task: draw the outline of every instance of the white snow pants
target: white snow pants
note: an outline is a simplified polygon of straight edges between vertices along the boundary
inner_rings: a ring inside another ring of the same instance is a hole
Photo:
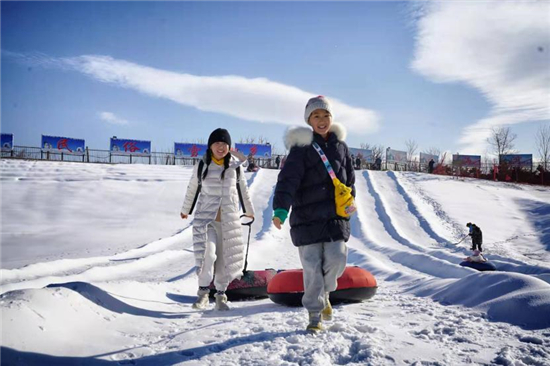
[[[325,307],[325,293],[335,291],[337,287],[337,280],[344,272],[347,262],[347,257],[348,249],[344,241],[343,241],[310,244],[298,247],[303,269],[304,288],[305,292],[302,301],[303,306],[310,312],[321,312]]]
[[[202,268],[198,275],[198,283],[200,287],[208,287],[214,277],[214,282],[215,288],[219,291],[225,291],[232,279],[228,277],[225,271],[225,263],[223,255],[223,246],[221,222],[217,221],[214,221],[207,226],[207,238],[206,243],[204,263]]]

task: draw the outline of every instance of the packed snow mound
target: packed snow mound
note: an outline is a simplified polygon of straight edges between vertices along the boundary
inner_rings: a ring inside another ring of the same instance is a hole
[[[2,196],[2,268],[15,269],[31,264],[42,263],[62,259],[77,259],[112,256],[173,235],[189,225],[189,221],[183,222],[178,215],[192,170],[188,167],[145,165],[118,165],[1,160],[0,165],[0,176]]]
[[[429,296],[433,299],[445,305],[461,305],[471,308],[475,308],[485,312],[489,320],[509,323],[520,326],[526,329],[542,329],[550,327],[550,285],[546,282],[530,276],[514,273],[485,272],[470,275],[459,280],[442,284],[441,281],[433,280],[419,284],[410,289],[411,293],[420,296]]]

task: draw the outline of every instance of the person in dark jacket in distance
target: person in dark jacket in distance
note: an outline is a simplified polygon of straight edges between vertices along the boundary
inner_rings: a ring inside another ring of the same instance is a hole
[[[433,158],[429,161],[428,168],[428,173],[431,174],[433,173],[434,169],[435,162]]]
[[[471,236],[472,240],[472,245],[471,250],[476,250],[476,246],[481,253],[482,251],[482,232],[480,228],[476,225],[472,223],[467,223],[466,225],[469,229],[469,234],[467,235]]]
[[[320,320],[332,320],[332,308],[329,301],[329,293],[336,290],[338,278],[343,274],[347,261],[347,242],[350,235],[350,218],[339,217],[336,212],[334,185],[321,158],[312,144],[316,142],[327,157],[338,179],[353,190],[351,195],[355,196],[355,176],[353,162],[348,147],[344,141],[346,134],[345,128],[340,124],[332,122],[332,109],[328,100],[321,96],[309,99],[305,111],[305,120],[311,128],[295,127],[288,130],[285,137],[285,145],[290,150],[283,168],[279,174],[273,201],[273,223],[279,230],[284,223],[291,207],[290,230],[293,243],[298,249],[303,268],[305,292],[302,301],[309,314],[308,331],[318,331],[322,329]]]
[[[374,170],[381,170],[381,163],[382,161],[380,157],[377,157],[375,161],[374,168]]]

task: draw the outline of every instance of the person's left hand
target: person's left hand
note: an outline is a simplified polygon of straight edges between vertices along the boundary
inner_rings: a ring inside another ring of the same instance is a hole
[[[246,161],[247,159],[245,155],[242,152],[238,151],[234,150],[236,151],[231,151],[231,154],[236,157],[240,160],[242,161]]]

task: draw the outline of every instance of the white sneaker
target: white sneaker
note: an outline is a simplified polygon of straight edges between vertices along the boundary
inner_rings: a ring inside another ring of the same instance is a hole
[[[197,309],[205,309],[208,307],[209,303],[209,295],[210,291],[208,290],[198,290],[197,294],[198,296],[197,300],[196,301],[192,306],[192,308]]]
[[[220,294],[216,293],[215,296],[215,308],[216,310],[225,311],[230,310],[230,308],[227,303],[227,296],[224,294]]]

